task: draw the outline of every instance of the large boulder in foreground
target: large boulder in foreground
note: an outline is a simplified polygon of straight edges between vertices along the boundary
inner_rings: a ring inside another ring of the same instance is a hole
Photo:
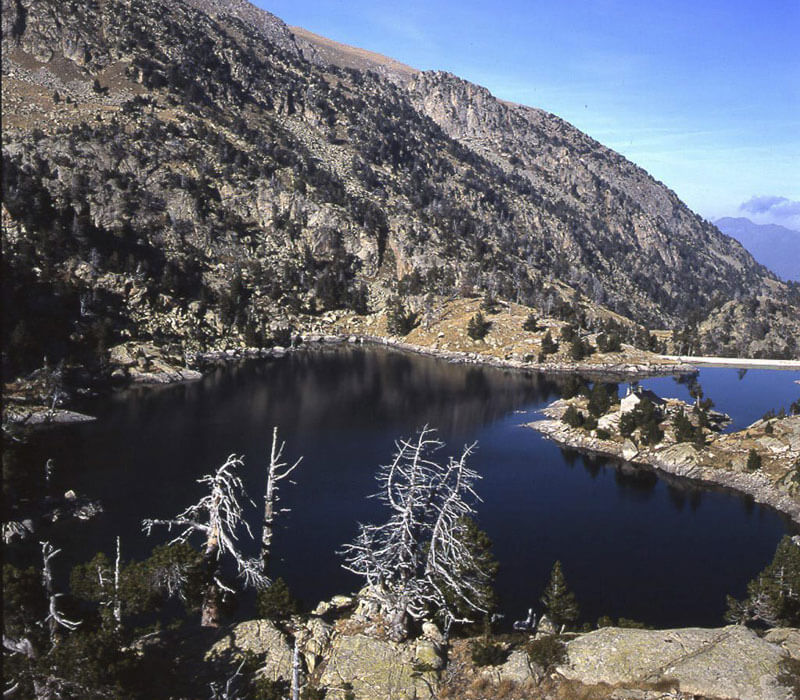
[[[252,653],[263,660],[259,674],[270,680],[290,680],[292,675],[292,648],[286,635],[268,619],[244,621],[232,626],[228,633],[221,637],[206,654],[206,661],[217,661],[238,662],[247,652]]]
[[[577,638],[567,643],[568,662],[558,670],[565,676],[588,685],[603,683],[624,686],[630,684],[673,681],[681,692],[713,698],[736,698],[740,700],[790,700],[793,696],[778,680],[782,663],[787,657],[786,650],[759,637],[752,631],[739,625],[715,629],[690,628],[670,630],[651,630],[604,628]]]
[[[435,675],[429,671],[416,671],[420,666],[414,652],[414,645],[394,643],[360,634],[335,636],[319,684],[329,690],[326,697],[339,699],[345,695],[339,690],[350,684],[357,700],[376,700],[380,698],[391,698],[395,700],[423,700],[434,698]]]

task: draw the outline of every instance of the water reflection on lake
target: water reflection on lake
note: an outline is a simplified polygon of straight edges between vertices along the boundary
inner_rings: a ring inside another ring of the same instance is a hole
[[[263,489],[263,468],[273,425],[279,425],[289,459],[305,455],[294,486],[284,490],[284,505],[293,509],[282,518],[275,540],[275,570],[307,602],[356,588],[360,581],[341,569],[335,551],[356,533],[356,523],[381,517],[379,503],[365,497],[375,491],[374,469],[391,456],[394,439],[427,424],[438,428],[450,454],[476,439],[480,445],[471,464],[482,474],[480,524],[490,533],[501,568],[497,586],[510,621],[536,603],[554,561],[561,558],[568,581],[577,594],[584,618],[592,621],[602,614],[639,619],[655,625],[719,625],[727,592],[742,595],[747,581],[769,561],[779,538],[790,529],[785,518],[736,493],[706,489],[563,450],[522,425],[538,417],[537,410],[558,396],[558,382],[540,375],[461,365],[374,348],[337,347],[221,369],[198,383],[126,393],[90,406],[103,414],[97,423],[53,431],[27,448],[23,459],[35,466],[52,456],[57,463],[56,488],[72,488],[103,500],[107,513],[91,523],[80,523],[64,546],[82,557],[111,547],[118,532],[128,556],[142,556],[159,539],[147,540],[138,530],[142,517],[173,515],[200,495],[195,479],[232,453],[245,454],[247,486],[256,498]],[[699,379],[719,408],[748,423],[754,406],[764,405],[757,418],[780,397],[799,394],[792,372],[760,372],[761,380],[740,382],[734,370],[703,370]],[[685,388],[668,378],[645,382],[665,395],[679,395]]]

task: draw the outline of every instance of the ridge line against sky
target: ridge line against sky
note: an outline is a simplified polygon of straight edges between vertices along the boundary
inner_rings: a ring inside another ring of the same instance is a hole
[[[683,0],[636,2],[632,0],[518,0],[487,3],[476,0],[390,3],[379,0],[255,0],[255,4],[287,22],[342,43],[373,51],[423,70],[445,70],[488,88],[496,97],[550,111],[633,161],[674,190],[693,209],[710,220],[724,216],[747,215],[755,221],[800,228],[800,61],[796,47],[800,29],[800,0]],[[780,206],[752,211],[741,205],[754,199],[779,202]]]

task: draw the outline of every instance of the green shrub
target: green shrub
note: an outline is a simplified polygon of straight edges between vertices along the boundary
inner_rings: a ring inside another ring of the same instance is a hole
[[[546,671],[559,664],[563,663],[567,657],[565,645],[558,636],[550,635],[541,638],[529,641],[525,647],[529,658],[531,662],[540,666]]]
[[[273,346],[289,347],[292,343],[292,328],[278,328],[272,332],[271,342]]]
[[[619,426],[620,434],[624,437],[630,437],[637,426],[635,417],[631,411],[622,415],[620,419]]]
[[[622,415],[620,421],[620,434],[624,437],[630,437],[634,431],[638,428],[640,432],[641,442],[646,445],[655,445],[663,439],[664,434],[660,427],[660,423],[663,418],[661,410],[651,401],[645,397],[634,410]]]
[[[589,392],[585,382],[578,376],[571,374],[564,378],[559,388],[562,398],[567,399],[580,395],[588,396]]]
[[[293,597],[286,583],[282,578],[278,576],[268,588],[258,591],[256,601],[256,607],[259,618],[277,621],[287,619],[299,611],[298,601]]]
[[[474,640],[471,645],[471,657],[474,664],[480,667],[502,665],[507,659],[509,655],[509,651],[502,646],[487,640]]]
[[[481,309],[488,313],[492,313],[496,312],[497,308],[497,300],[491,292],[487,292],[484,297],[481,304]]]
[[[750,471],[755,471],[760,469],[762,465],[762,459],[759,453],[753,448],[749,450],[746,467]]]
[[[561,421],[573,428],[581,428],[584,424],[584,415],[571,404],[566,410],[562,416]]]
[[[618,352],[621,350],[621,342],[618,332],[612,331],[607,333],[602,333],[597,336],[597,346],[599,351],[603,353]]]
[[[558,345],[553,339],[549,329],[545,334],[542,340],[542,353],[545,355],[556,353],[558,349]]]
[[[258,700],[282,700],[289,696],[290,689],[290,685],[288,681],[280,680],[271,680],[262,676],[256,676],[252,684],[253,697],[258,698]]]
[[[623,617],[620,617],[616,625],[621,628],[634,629],[649,629],[649,627],[643,623],[635,620]]]
[[[652,420],[641,426],[640,433],[642,442],[646,445],[656,445],[663,440],[664,433],[659,426],[658,421]]]
[[[536,315],[534,313],[530,313],[526,318],[523,324],[523,330],[530,332],[535,332],[539,330],[538,320]]]
[[[468,323],[467,328],[467,332],[470,338],[474,340],[482,340],[488,333],[489,329],[491,326],[491,322],[487,321],[480,311],[472,317]]]
[[[602,428],[598,428],[597,431],[597,437],[602,440],[607,440],[610,438],[610,434],[608,430]]]
[[[574,326],[568,324],[562,327],[560,333],[560,338],[565,342],[569,343],[573,341],[578,338],[578,333]]]

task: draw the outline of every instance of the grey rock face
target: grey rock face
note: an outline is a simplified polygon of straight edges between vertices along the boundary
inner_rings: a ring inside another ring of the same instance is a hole
[[[512,651],[505,663],[500,666],[482,670],[482,675],[496,682],[509,681],[523,686],[538,683],[543,675],[543,669],[536,664],[531,662],[526,651],[519,649]]]
[[[378,698],[393,698],[397,700],[421,700],[434,697],[433,686],[435,679],[430,672],[415,672],[414,647],[376,639],[361,634],[338,636],[333,640],[329,656],[320,680],[321,686],[339,690],[345,683],[351,684],[357,700],[374,700]]]
[[[259,673],[270,680],[290,680],[292,672],[292,650],[285,635],[270,620],[248,620],[234,626],[227,635],[213,645],[206,655],[207,660],[229,657],[238,658],[246,652],[251,652],[264,659]]]
[[[674,681],[681,692],[715,698],[737,698],[741,700],[790,700],[790,691],[778,683],[780,665],[787,654],[778,646],[760,638],[752,631],[740,626],[731,626],[720,629],[637,630],[632,629],[604,628],[570,641],[567,645],[569,661],[559,671],[567,677],[588,684],[604,683],[625,685],[645,682]]]

